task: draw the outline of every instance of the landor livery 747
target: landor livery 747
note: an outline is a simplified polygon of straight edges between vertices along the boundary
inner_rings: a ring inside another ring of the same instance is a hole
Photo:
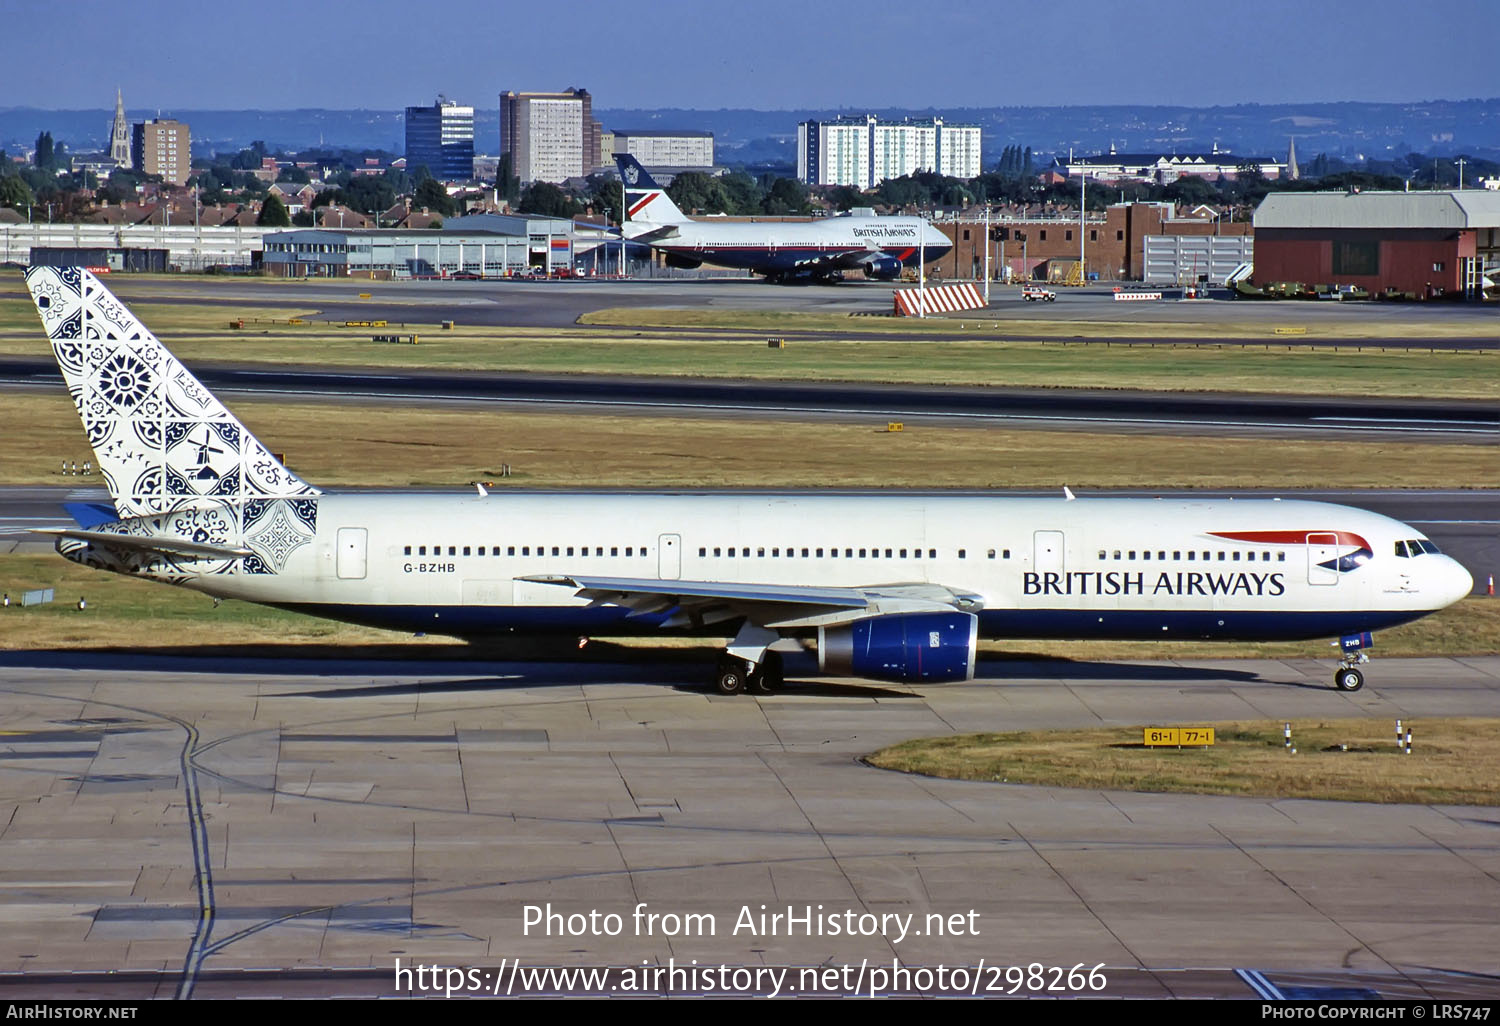
[[[906,269],[916,270],[921,262],[938,260],[952,248],[952,241],[921,217],[843,215],[804,221],[778,221],[731,222],[688,218],[632,155],[615,155],[624,187],[626,211],[624,235],[663,253],[669,267],[696,268],[705,263],[749,270],[777,282],[796,280],[836,281],[844,270],[861,270],[869,279],[894,280]]]
[[[348,622],[470,639],[509,634],[623,635],[680,632],[731,638],[713,679],[722,693],[776,686],[782,671],[776,647],[815,637],[823,673],[905,682],[970,680],[979,637],[1254,640],[1339,638],[1345,650],[1335,686],[1356,691],[1371,631],[1413,620],[1455,602],[1472,588],[1471,576],[1412,527],[1360,509],[1301,501],[1203,501],[882,495],[632,494],[327,494],[288,471],[94,276],[80,269],[31,268],[26,280],[113,499],[112,505],[70,504],[76,526],[52,530],[63,556],[85,565]]]

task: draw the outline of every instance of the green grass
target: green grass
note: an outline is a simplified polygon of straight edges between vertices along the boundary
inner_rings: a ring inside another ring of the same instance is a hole
[[[795,311],[752,310],[728,308],[628,307],[606,308],[583,315],[578,323],[626,328],[665,328],[808,332],[854,332],[871,335],[920,333],[938,338],[957,334],[1004,337],[1159,339],[1163,340],[1212,338],[1277,340],[1276,328],[1293,327],[1313,339],[1356,340],[1375,336],[1425,343],[1430,339],[1471,336],[1477,329],[1473,321],[1435,315],[1394,320],[1369,305],[1338,310],[1315,304],[1239,304],[1233,318],[1187,319],[1172,305],[1170,316],[1161,316],[1152,308],[1135,306],[1130,317],[1096,316],[1097,309],[1080,316],[1025,317],[1020,311],[1035,311],[1034,305],[1014,302],[1014,290],[999,293],[990,309],[937,315],[920,319]]]
[[[908,425],[903,432],[887,433],[885,417],[870,416],[862,423],[818,423],[742,418],[698,418],[532,412],[448,405],[440,408],[310,401],[291,403],[244,400],[232,404],[243,422],[302,477],[322,485],[457,486],[490,479],[499,487],[881,487],[914,481],[933,488],[1073,488],[1078,491],[1113,488],[1326,488],[1332,466],[1342,487],[1451,488],[1453,481],[1493,481],[1494,450],[1483,445],[1403,443],[1131,433],[1125,436],[1079,431],[1027,430],[988,426]],[[0,484],[78,483],[58,475],[62,460],[82,462],[93,458],[71,402],[59,387],[55,392],[9,394],[0,410]],[[514,477],[499,477],[501,463],[511,465]]]
[[[1208,748],[1145,748],[1142,727],[963,735],[910,741],[876,752],[865,761],[877,767],[953,779],[1125,791],[1176,792],[1393,803],[1500,805],[1500,791],[1492,785],[1500,768],[1500,719],[1441,719],[1406,721],[1414,735],[1411,755],[1396,747],[1392,718],[1292,722],[1294,755],[1284,746],[1282,722],[1189,724],[1216,728],[1216,745]]]
[[[976,330],[973,323],[932,319],[918,326],[909,321],[808,314],[701,311],[605,311],[589,317],[632,316],[640,327],[542,329],[488,328],[461,325],[449,332],[423,321],[392,322],[390,331],[419,333],[418,346],[373,343],[369,336],[382,330],[315,323],[293,327],[286,322],[299,311],[258,307],[249,295],[243,308],[184,303],[139,304],[137,312],[186,363],[316,364],[321,366],[684,376],[778,380],[1294,394],[1324,395],[1335,381],[1341,395],[1500,399],[1500,352],[1492,350],[1439,351],[1389,350],[1353,342],[1336,347],[1161,344],[1081,344],[1066,336],[1111,334],[1119,324],[1086,321],[1006,322]],[[42,355],[48,352],[29,300],[0,298],[0,354]],[[847,338],[793,338],[784,350],[768,350],[763,336],[716,332],[712,325],[720,321],[772,335],[837,327]],[[1026,334],[1055,329],[1062,337],[1055,342],[988,341],[988,335]],[[1144,339],[1183,330],[1185,325],[1132,325]],[[1185,326],[1195,332],[1225,336],[1224,325]],[[922,331],[923,342],[889,338],[892,332]],[[646,323],[657,320],[688,324],[691,330],[679,331]],[[245,330],[229,329],[230,320],[246,317]],[[422,318],[422,308],[411,306],[409,316]],[[408,316],[404,306],[391,316]]]
[[[1338,654],[1327,638],[1300,642],[1118,641],[1043,642],[1022,640],[981,641],[979,653],[987,659],[1010,660],[1053,658],[1092,662],[1244,658],[1328,660],[1331,664]],[[1379,658],[1500,654],[1500,600],[1482,596],[1473,596],[1414,622],[1378,632],[1373,654],[1378,663]]]

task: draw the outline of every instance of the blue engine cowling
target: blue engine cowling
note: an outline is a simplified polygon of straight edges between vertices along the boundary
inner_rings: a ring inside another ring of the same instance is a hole
[[[977,642],[977,617],[969,612],[943,612],[881,615],[858,620],[848,624],[819,629],[818,644],[820,670],[824,673],[906,683],[938,683],[973,680]]]
[[[901,261],[894,257],[887,255],[881,255],[867,260],[861,265],[865,275],[869,278],[880,280],[893,280],[901,275],[903,267]]]

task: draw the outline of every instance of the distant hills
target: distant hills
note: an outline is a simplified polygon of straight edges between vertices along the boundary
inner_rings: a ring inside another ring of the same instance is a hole
[[[1030,146],[1038,156],[1107,150],[1185,152],[1221,147],[1246,156],[1284,157],[1289,138],[1296,136],[1299,159],[1309,159],[1322,152],[1348,160],[1387,158],[1412,152],[1500,157],[1500,98],[1390,103],[1353,102],[1216,106],[1123,106],[819,109],[787,110],[595,109],[595,116],[609,129],[696,129],[714,132],[720,163],[789,163],[795,159],[796,124],[807,119],[871,113],[887,118],[943,116],[947,121],[981,125],[986,166],[993,164],[1007,145]],[[308,109],[290,110],[127,110],[132,121],[159,116],[175,117],[191,125],[194,152],[235,151],[259,138],[274,149],[301,150],[319,146],[400,152],[404,145],[403,111]],[[0,108],[0,143],[11,155],[30,148],[42,130],[75,152],[103,150],[113,109],[53,111],[30,108]],[[497,102],[476,107],[476,151],[495,154],[499,147]]]

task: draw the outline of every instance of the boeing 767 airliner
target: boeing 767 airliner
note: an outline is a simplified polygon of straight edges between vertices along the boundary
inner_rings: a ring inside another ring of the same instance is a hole
[[[645,494],[329,494],[291,473],[87,270],[34,267],[26,280],[113,500],[111,505],[71,505],[76,526],[54,528],[59,552],[80,564],[305,613],[378,627],[475,639],[515,633],[596,636],[682,632],[731,638],[713,682],[723,694],[776,686],[782,662],[774,646],[815,637],[822,672],[901,682],[972,680],[978,638],[1291,640],[1330,636],[1343,644],[1335,686],[1357,691],[1371,632],[1431,614],[1469,593],[1471,576],[1412,527],[1361,509],[1313,502],[978,497],[905,495]]]

